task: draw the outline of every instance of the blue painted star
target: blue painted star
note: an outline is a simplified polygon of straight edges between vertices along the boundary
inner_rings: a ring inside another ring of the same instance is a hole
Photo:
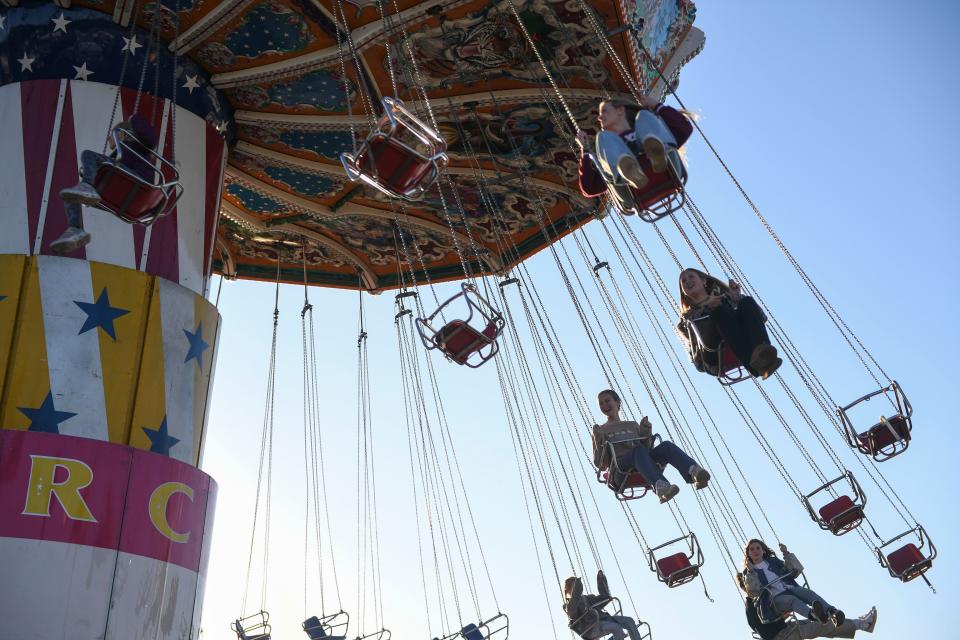
[[[128,310],[112,307],[110,305],[107,290],[103,288],[95,303],[73,301],[88,316],[77,335],[79,335],[99,327],[104,330],[116,342],[116,337],[114,325],[114,320],[129,313]]]
[[[6,299],[8,297],[4,295],[0,295],[0,301],[2,301]]]
[[[186,356],[184,362],[188,362],[192,359],[196,359],[198,367],[202,368],[202,354],[209,348],[209,344],[203,340],[202,333],[202,321],[197,326],[196,332],[192,333],[184,329],[184,333],[189,343],[189,348]]]
[[[51,391],[48,394],[39,408],[18,407],[19,411],[31,421],[28,430],[32,431],[59,434],[59,424],[64,421],[76,415],[76,413],[55,410]]]
[[[177,444],[180,440],[169,435],[168,430],[166,417],[165,416],[160,425],[157,429],[148,429],[146,426],[141,428],[151,441],[150,451],[156,453],[170,456],[170,448]]]

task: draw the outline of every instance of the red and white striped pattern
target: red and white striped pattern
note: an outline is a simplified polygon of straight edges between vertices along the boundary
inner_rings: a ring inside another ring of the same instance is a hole
[[[113,115],[117,87],[107,84],[62,79],[25,82],[0,86],[0,120],[4,127],[0,158],[0,254],[50,254],[49,245],[66,227],[64,206],[57,193],[79,180],[79,155],[85,148],[102,153],[105,139],[114,123],[133,114],[137,93],[122,88],[120,106]],[[93,238],[90,244],[70,256],[138,269],[203,293],[209,275],[226,157],[225,141],[215,128],[190,111],[177,107],[174,118],[171,102],[142,95],[137,111],[152,122],[162,141],[162,156],[175,158],[184,192],[175,210],[149,227],[126,224],[105,212],[85,206],[83,223]]]

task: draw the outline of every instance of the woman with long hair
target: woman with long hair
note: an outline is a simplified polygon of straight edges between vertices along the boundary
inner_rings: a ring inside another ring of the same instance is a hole
[[[798,584],[795,579],[804,570],[796,556],[788,551],[787,547],[781,543],[779,547],[784,556],[782,561],[761,539],[751,539],[744,549],[744,567],[742,584],[748,596],[755,599],[760,621],[771,622],[792,612],[814,621],[823,623],[830,622],[839,627],[845,620],[844,612],[829,604],[815,592]],[[875,623],[876,615],[875,610],[871,618]]]
[[[740,362],[751,374],[766,379],[776,371],[782,363],[775,347],[771,345],[765,326],[766,317],[754,299],[743,294],[740,285],[732,280],[725,284],[716,278],[697,269],[689,268],[681,272],[679,278],[681,320],[678,328],[689,342],[688,347],[697,370],[717,375],[723,366],[719,348],[721,341],[730,348]],[[696,323],[696,332],[688,325]],[[697,344],[698,335],[703,344]]]

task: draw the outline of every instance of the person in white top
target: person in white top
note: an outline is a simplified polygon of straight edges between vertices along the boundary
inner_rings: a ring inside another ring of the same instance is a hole
[[[783,561],[760,539],[751,539],[745,547],[744,568],[741,583],[750,598],[754,600],[759,620],[764,623],[770,623],[792,613],[820,623],[831,623],[837,627],[843,625],[845,618],[843,611],[831,605],[817,593],[798,584],[795,579],[802,573],[803,568],[796,556],[788,551],[787,547],[782,543],[778,546],[783,554]]]

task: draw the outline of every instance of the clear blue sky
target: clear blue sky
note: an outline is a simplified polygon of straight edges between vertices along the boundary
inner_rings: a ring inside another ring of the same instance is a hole
[[[955,33],[960,7],[956,2],[814,2],[797,3],[751,1],[700,3],[696,24],[707,33],[706,49],[683,70],[679,93],[772,224],[841,314],[909,394],[915,410],[915,440],[906,454],[881,467],[939,546],[940,556],[930,576],[939,592],[934,596],[920,580],[904,585],[888,577],[854,535],[836,538],[812,524],[711,379],[696,377],[699,391],[709,398],[736,458],[782,538],[804,560],[812,587],[854,616],[879,606],[877,638],[948,637],[960,582],[955,551],[958,512],[950,429],[958,389],[951,365],[959,355],[955,340],[958,209],[954,192],[960,136],[953,112],[960,95],[955,63],[960,57]],[[227,282],[221,297],[223,324],[203,468],[221,484],[203,619],[204,638],[229,639],[228,623],[239,612],[252,516],[273,300],[271,285]],[[511,615],[513,638],[548,638],[551,623],[567,638],[556,585],[548,584],[552,609],[546,609],[494,365],[473,371],[436,359],[440,386],[501,608]],[[396,637],[427,639],[446,630],[428,626],[423,607],[392,295],[366,296],[383,562],[384,618]],[[690,191],[835,398],[857,397],[871,384],[699,138],[689,143]],[[300,328],[301,287],[281,289],[271,573],[267,601],[277,638],[297,638],[304,611],[304,492]],[[344,608],[356,616],[356,293],[312,290],[320,329],[321,403],[335,550]],[[618,558],[603,552],[613,591],[625,592],[613,563],[623,566],[641,617],[652,624],[656,638],[749,638],[740,602],[688,487],[676,499],[706,547],[704,574],[716,603],[707,602],[697,583],[670,590],[655,581],[610,492],[592,484],[604,516],[592,526],[611,535]],[[548,252],[528,263],[590,400],[605,384]],[[812,486],[815,479],[752,388],[742,395],[801,486]],[[648,538],[665,540],[672,530],[668,510],[650,499],[631,504]],[[672,288],[676,272],[651,228],[629,220]],[[870,484],[868,510],[884,536],[899,527],[889,505]],[[587,230],[602,257],[615,262],[597,223]],[[856,462],[829,425],[822,426],[847,466]],[[479,581],[483,611],[493,611],[489,590]],[[308,609],[319,614],[318,592],[311,586]],[[682,248],[669,225],[663,226],[674,247]],[[250,601],[259,601],[259,581],[253,582]],[[327,609],[337,608],[328,583]]]

